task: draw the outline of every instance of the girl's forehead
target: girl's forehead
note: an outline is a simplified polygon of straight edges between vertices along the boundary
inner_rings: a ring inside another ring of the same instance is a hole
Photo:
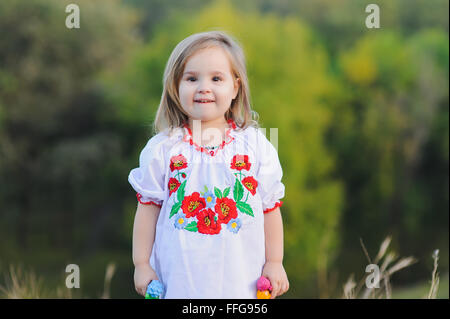
[[[197,73],[206,71],[209,72],[219,72],[223,73],[231,71],[231,64],[229,58],[224,49],[217,47],[212,47],[198,50],[187,59],[184,69],[184,73]]]

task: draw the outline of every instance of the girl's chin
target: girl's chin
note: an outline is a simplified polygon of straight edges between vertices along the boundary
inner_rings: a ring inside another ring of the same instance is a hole
[[[196,116],[191,116],[192,119],[204,122],[215,121],[217,120],[224,119],[224,114],[199,114]]]
[[[201,117],[200,117],[194,119],[200,121],[204,122],[208,122],[218,120],[218,117],[216,116],[203,116]]]
[[[217,108],[214,111],[206,109],[196,109],[195,111],[190,113],[190,117],[195,120],[207,121],[216,120],[222,118],[224,118],[225,112],[218,112]]]

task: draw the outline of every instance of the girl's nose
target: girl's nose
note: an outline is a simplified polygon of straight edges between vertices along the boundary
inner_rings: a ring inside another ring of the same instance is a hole
[[[207,81],[201,81],[199,84],[198,89],[198,93],[209,93],[211,92],[211,88],[210,90],[208,83],[207,85]]]

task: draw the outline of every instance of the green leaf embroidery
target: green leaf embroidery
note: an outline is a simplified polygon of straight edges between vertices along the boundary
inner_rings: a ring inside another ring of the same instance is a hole
[[[227,197],[230,191],[230,187],[228,187],[224,190],[223,195],[223,197]]]
[[[192,222],[187,225],[186,225],[184,229],[188,231],[195,232],[199,231],[198,230],[197,226],[197,222],[193,221]]]
[[[216,187],[214,187],[214,192],[217,198],[222,198],[223,196],[222,197],[222,192]]]
[[[233,191],[233,194],[235,202],[237,202],[241,200],[243,196],[243,187],[241,183],[238,179],[236,179]]]
[[[181,207],[182,203],[181,201],[176,203],[172,206],[171,210],[169,218],[170,218],[178,212]]]
[[[180,186],[177,192],[177,198],[180,203],[184,198],[185,196],[185,191],[186,181],[184,181]]]
[[[237,207],[241,212],[251,216],[254,217],[254,215],[252,209],[250,205],[244,202],[236,202],[236,205]]]

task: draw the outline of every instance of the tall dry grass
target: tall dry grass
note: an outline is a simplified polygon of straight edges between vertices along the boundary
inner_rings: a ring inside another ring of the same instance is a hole
[[[434,262],[434,268],[433,268],[431,284],[430,290],[427,297],[429,299],[434,299],[437,297],[437,293],[439,288],[439,275],[437,272],[438,263],[439,255],[439,250],[435,250],[432,255]]]
[[[75,289],[70,289],[63,285],[52,289],[45,286],[45,282],[43,278],[37,276],[33,270],[24,271],[23,267],[19,266],[10,265],[9,272],[5,277],[5,285],[0,285],[0,298],[7,299],[63,299],[82,298],[78,292],[73,292]],[[116,265],[113,263],[109,263],[106,268],[105,274],[103,291],[100,298],[105,299],[111,298],[110,291],[112,277],[114,276]],[[61,282],[65,282],[62,278]]]
[[[390,279],[393,274],[412,265],[418,261],[412,256],[398,259],[397,253],[389,251],[388,252],[391,241],[391,237],[388,236],[382,243],[374,260],[371,259],[362,241],[361,244],[363,250],[369,263],[377,265],[379,269],[379,278],[377,287],[371,288],[366,284],[367,278],[373,274],[369,272],[364,275],[357,284],[354,279],[354,274],[350,275],[348,280],[343,286],[343,298],[350,299],[392,299],[392,289]],[[439,275],[437,271],[439,254],[439,250],[435,250],[432,256],[434,260],[434,268],[432,274],[431,286],[428,295],[423,298],[436,298],[439,285]]]
[[[398,258],[397,254],[389,250],[389,246],[391,242],[391,237],[387,237],[381,244],[375,259],[371,259],[362,241],[361,244],[363,250],[369,263],[378,265],[380,272],[378,288],[368,288],[366,284],[366,280],[370,273],[368,273],[356,283],[354,277],[354,273],[350,275],[347,281],[343,286],[343,293],[342,298],[351,299],[366,299],[371,298],[380,299],[384,298],[388,299],[392,298],[392,290],[390,279],[393,274],[416,263],[418,261],[413,257]],[[73,290],[61,285],[53,290],[45,286],[44,278],[36,276],[33,270],[25,271],[23,267],[10,265],[9,272],[5,277],[5,285],[0,285],[0,298],[17,299],[64,299],[81,298],[78,293],[74,293]],[[434,262],[434,267],[432,272],[430,289],[427,295],[423,297],[433,299],[437,297],[439,286],[439,273],[437,272],[439,256],[439,250],[435,250],[432,255]],[[116,265],[113,263],[109,263],[106,268],[104,280],[103,291],[99,298],[107,299],[111,298],[111,282],[116,270]]]

